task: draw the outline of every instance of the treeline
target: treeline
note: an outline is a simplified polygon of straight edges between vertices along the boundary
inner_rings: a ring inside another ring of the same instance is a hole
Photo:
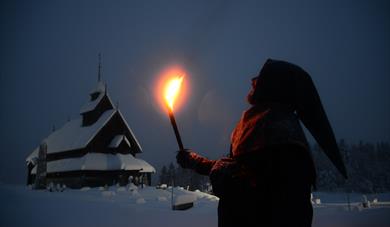
[[[356,144],[348,144],[343,140],[339,140],[339,148],[345,162],[349,178],[345,181],[330,161],[322,151],[318,145],[313,145],[311,149],[317,173],[317,182],[316,186],[318,191],[335,191],[354,192],[371,193],[390,192],[390,143],[386,142],[372,143],[368,143],[361,141]],[[173,182],[175,186],[189,187],[190,190],[198,189],[204,191],[209,190],[209,180],[207,176],[200,175],[191,170],[184,169],[176,166],[171,162],[168,167],[163,166],[159,175],[159,183],[162,184],[172,185]]]
[[[170,163],[167,168],[165,165],[161,169],[159,177],[159,183],[164,184],[184,187],[190,190],[194,190],[209,191],[210,189],[209,183],[208,176],[203,176],[193,171],[188,169],[184,169],[179,166],[176,167],[173,163]]]
[[[369,193],[390,192],[390,144],[386,142],[372,143],[366,143],[361,141],[357,144],[347,144],[344,140],[340,140],[339,147],[347,168],[349,178],[345,181],[343,178],[321,150],[318,145],[313,145],[312,150],[313,158],[316,165],[317,175],[317,189],[320,191],[337,191],[358,192]]]

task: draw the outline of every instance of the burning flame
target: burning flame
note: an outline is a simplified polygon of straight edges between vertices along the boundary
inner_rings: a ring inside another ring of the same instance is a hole
[[[179,91],[183,81],[183,76],[179,76],[181,77],[177,77],[170,80],[168,82],[166,85],[164,92],[164,97],[167,104],[171,110],[173,110],[173,106],[176,99],[179,93]]]
[[[156,107],[163,113],[165,118],[166,111],[173,111],[173,107],[175,110],[175,112],[179,112],[184,103],[187,99],[187,96],[190,92],[191,88],[189,82],[190,82],[190,78],[184,68],[179,65],[168,65],[167,67],[163,68],[157,72],[153,85],[152,89],[154,94]]]

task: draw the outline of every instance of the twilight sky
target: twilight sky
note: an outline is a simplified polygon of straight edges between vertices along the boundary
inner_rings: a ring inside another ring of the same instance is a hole
[[[26,1],[10,0],[0,2],[0,100],[2,104],[0,115],[0,153],[0,182],[24,183],[26,178],[25,158],[51,131],[54,125],[59,128],[70,118],[76,118],[97,80],[97,54],[101,51],[103,58],[103,80],[107,82],[110,95],[114,102],[119,102],[119,107],[142,146],[144,153],[140,156],[158,169],[173,160],[177,146],[169,121],[155,101],[154,86],[159,72],[166,67],[175,64],[184,68],[188,74],[187,78],[190,88],[186,103],[177,111],[176,116],[185,146],[191,148],[210,158],[217,158],[228,152],[230,134],[244,109],[248,108],[245,97],[250,87],[250,80],[259,70],[267,57],[284,60],[298,64],[311,74],[319,92],[337,138],[353,142],[361,140],[373,142],[390,140],[390,1],[346,1],[338,0],[316,1],[264,1],[258,0],[238,1],[218,0],[110,1],[97,0],[83,1]]]

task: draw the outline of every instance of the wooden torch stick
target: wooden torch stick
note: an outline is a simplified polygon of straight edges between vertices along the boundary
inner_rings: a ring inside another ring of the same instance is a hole
[[[168,112],[171,123],[172,126],[175,134],[178,145],[180,150],[184,150],[184,148],[181,138],[176,122],[173,112],[171,108],[168,108]]]

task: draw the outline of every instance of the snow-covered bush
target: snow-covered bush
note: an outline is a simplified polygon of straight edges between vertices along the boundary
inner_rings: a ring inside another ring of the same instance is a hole
[[[368,200],[366,195],[363,195],[362,198],[362,206],[365,208],[370,208],[371,206],[370,201]]]
[[[54,190],[54,183],[53,182],[49,182],[51,183],[47,184],[46,189],[51,192],[55,191]]]
[[[167,184],[162,184],[155,187],[158,189],[163,189],[163,190],[167,189]]]
[[[119,192],[125,192],[126,190],[126,188],[124,187],[118,187],[117,190]]]
[[[139,188],[135,185],[136,184],[130,183],[128,187],[128,190],[131,191],[137,190]]]

